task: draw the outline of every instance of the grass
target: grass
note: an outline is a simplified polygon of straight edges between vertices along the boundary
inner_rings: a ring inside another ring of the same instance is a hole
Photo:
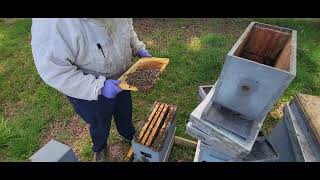
[[[12,129],[12,127],[8,127],[7,125],[7,121],[5,121],[2,117],[0,120],[0,148],[3,147],[7,146],[9,142],[21,137],[17,131],[18,130]]]
[[[9,161],[21,161],[28,159],[35,151],[38,147],[41,140],[40,138],[50,123],[57,120],[62,120],[66,119],[74,113],[62,95],[51,88],[43,84],[36,71],[33,61],[30,44],[30,34],[31,20],[19,20],[14,23],[6,24],[3,20],[0,24],[0,84],[1,89],[0,96],[0,115],[5,119],[7,127],[12,129],[12,132],[19,135],[20,138],[12,138],[8,139],[4,147],[1,147],[0,156]]]
[[[135,23],[136,30],[142,40],[147,43],[149,49],[154,56],[171,58],[171,62],[152,92],[148,94],[133,93],[133,118],[136,125],[144,119],[151,106],[156,100],[177,105],[178,109],[177,116],[177,130],[176,135],[187,138],[192,138],[185,133],[185,126],[191,112],[198,104],[196,91],[198,86],[212,84],[216,81],[222,68],[225,56],[240,35],[252,19],[158,19],[137,19]],[[0,161],[25,161],[38,149],[47,131],[50,124],[59,122],[68,123],[75,113],[63,95],[44,84],[38,75],[33,62],[30,44],[31,37],[30,32],[31,22],[30,18],[7,23],[0,19],[0,88]],[[288,101],[298,92],[320,96],[320,23],[288,19],[253,19],[256,21],[279,25],[297,30],[298,34],[297,63],[297,76],[279,100],[263,125],[263,132],[269,133],[281,118],[281,104]],[[169,161],[176,161],[183,160],[192,161],[194,154],[194,150],[174,145]],[[81,146],[80,159],[86,161],[91,161],[91,139],[88,135],[75,144]],[[114,143],[118,141],[118,135],[113,124],[109,142]],[[64,142],[73,134],[67,131],[59,133],[58,140]],[[151,28],[146,30],[143,26]],[[187,27],[184,29],[180,26]]]

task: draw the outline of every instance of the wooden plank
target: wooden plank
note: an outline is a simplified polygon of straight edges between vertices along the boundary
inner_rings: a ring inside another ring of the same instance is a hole
[[[273,29],[276,27],[272,27],[266,28],[268,27],[263,27],[260,25],[253,27],[261,30],[268,31],[274,33],[280,34],[286,36],[290,36],[290,33],[289,32],[285,32],[280,30]]]
[[[264,63],[264,57],[256,55],[254,52],[248,52],[245,50],[244,50],[241,55],[241,57],[247,59],[252,60],[259,63]]]
[[[137,91],[138,90],[137,87],[133,86],[131,86],[128,84],[124,82],[120,82],[118,85],[122,90]]]
[[[297,99],[300,106],[302,110],[303,111],[307,121],[308,121],[309,126],[313,133],[318,143],[320,144],[320,98],[319,96],[315,96],[303,94],[301,94],[300,93],[296,95],[296,99]]]
[[[160,130],[160,131],[157,136],[152,146],[155,149],[159,151],[160,151],[161,148],[164,142],[165,137],[166,137],[165,133],[167,132],[169,127],[174,119],[175,119],[175,115],[177,107],[175,106],[170,105],[169,107],[169,111]]]
[[[276,60],[275,66],[276,68],[284,70],[289,71],[290,64],[291,50],[291,38],[290,38],[287,43],[286,45],[280,54],[277,61]]]
[[[236,56],[241,56],[244,48],[246,45],[248,41],[250,36],[251,36],[252,32],[252,31],[251,29],[243,40],[242,42],[237,49],[234,54]]]
[[[153,110],[148,118],[147,122],[145,124],[141,130],[138,137],[138,142],[141,140],[144,134],[147,129],[147,128],[151,122],[151,119],[152,121],[154,115],[158,109],[160,105],[160,103],[156,103],[156,104]]]
[[[160,124],[163,122],[164,118],[165,115],[168,109],[168,105],[166,104],[165,104],[160,116],[159,117],[157,120],[157,121],[154,127],[153,128],[153,129],[145,144],[146,146],[150,146],[151,143],[159,129]]]
[[[175,136],[175,142],[174,140],[175,144],[176,144],[189,147],[194,148],[198,147],[197,146],[197,142],[187,139],[181,137]]]
[[[149,136],[153,128],[153,127],[157,120],[160,114],[161,113],[164,106],[164,104],[161,104],[158,110],[157,110],[155,115],[151,123],[146,132],[144,136],[140,142],[142,144],[144,144]]]
[[[131,161],[133,157],[133,149],[134,148],[130,147],[126,157],[125,156],[125,161]]]
[[[168,124],[169,124],[169,120],[171,120],[167,117],[169,116],[167,116],[159,132],[159,136],[162,136],[165,130],[166,129]],[[177,109],[174,107],[169,107],[169,111],[168,114],[174,111],[174,109]]]

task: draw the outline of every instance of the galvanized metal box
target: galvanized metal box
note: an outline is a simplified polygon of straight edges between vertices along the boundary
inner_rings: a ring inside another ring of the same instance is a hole
[[[199,86],[198,89],[198,99],[201,103],[202,102],[210,91],[212,89],[213,85],[205,85],[203,86]]]
[[[260,120],[264,118],[287,87],[296,76],[296,42],[297,34],[295,30],[269,25],[256,22],[252,22],[247,28],[226,56],[225,62],[218,81],[217,82],[216,89],[210,101],[220,105],[240,115],[245,119],[250,120]],[[204,116],[208,115],[209,106],[204,112]]]
[[[279,161],[282,162],[293,162],[297,161],[296,158],[296,154],[293,149],[292,144],[290,139],[289,130],[287,126],[287,124],[283,119],[272,131],[268,138],[272,143],[275,147],[279,154]]]
[[[200,141],[198,141],[197,149],[195,154],[194,161],[195,162],[275,162],[279,161],[279,154],[275,148],[268,139],[263,136],[259,136],[255,142],[251,152],[246,156],[242,158],[233,158],[223,155],[225,154],[218,153],[209,148],[209,146]]]
[[[223,121],[225,119],[229,121],[229,125],[235,129],[239,131],[244,131],[247,133],[245,139],[243,136],[236,133],[216,123],[213,123],[211,120],[205,119],[201,116],[205,108],[212,105],[212,97],[214,93],[215,89],[215,84],[205,98],[194,110],[191,114],[189,120],[190,124],[186,126],[186,132],[190,135],[198,139],[200,139],[209,145],[218,144],[215,142],[221,142],[219,146],[223,147],[227,153],[235,157],[244,157],[249,154],[257,136],[260,130],[264,119],[262,119],[259,121],[249,121],[253,123],[245,129],[245,126],[242,126],[240,122],[232,114],[234,112],[225,112],[221,113],[215,109],[217,116],[212,117],[212,119],[219,118]],[[236,125],[240,125],[241,128],[236,128]],[[235,124],[232,123],[235,122]]]

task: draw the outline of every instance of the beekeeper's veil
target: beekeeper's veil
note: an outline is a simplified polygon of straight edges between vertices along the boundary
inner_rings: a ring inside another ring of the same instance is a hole
[[[122,23],[121,18],[85,18],[88,20],[92,22],[96,23],[105,27],[107,33],[110,34],[111,34],[117,30],[117,29],[119,25],[120,27],[121,21]]]

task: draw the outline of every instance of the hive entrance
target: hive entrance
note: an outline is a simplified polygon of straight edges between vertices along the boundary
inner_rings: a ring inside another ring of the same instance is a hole
[[[261,24],[257,24],[253,26],[253,27],[242,42],[239,47],[233,55],[240,57],[260,63],[280,69],[284,70],[289,71],[291,50],[291,35],[292,37],[291,31],[265,25]]]

